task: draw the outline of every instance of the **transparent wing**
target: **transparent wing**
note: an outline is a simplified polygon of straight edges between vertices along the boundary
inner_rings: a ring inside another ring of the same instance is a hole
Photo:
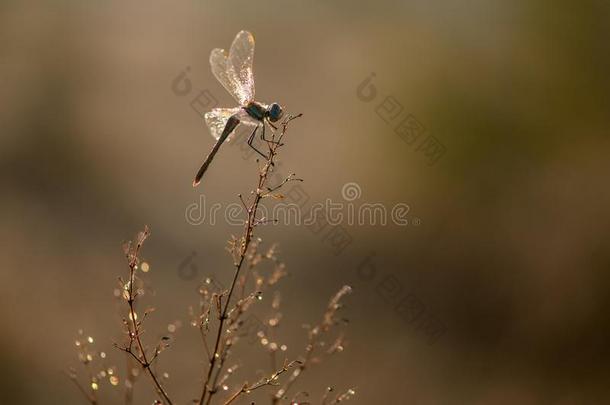
[[[231,46],[228,57],[229,61],[228,67],[233,69],[235,78],[238,85],[239,96],[246,104],[254,100],[255,90],[253,72],[253,63],[255,44],[253,35],[247,31],[240,31],[236,36]]]
[[[239,112],[242,108],[215,108],[205,114],[204,118],[207,125],[213,137],[218,140],[225,127],[228,120],[231,116]]]
[[[223,49],[216,48],[211,51],[210,58],[210,63],[212,72],[217,79],[223,86],[233,97],[240,105],[244,105],[240,99],[239,94],[240,94],[237,88],[238,85],[234,77],[233,70],[228,68],[228,57],[227,52]]]
[[[233,115],[237,113],[241,124],[252,126],[257,126],[256,122],[250,119],[246,112],[242,108],[239,107],[235,108],[216,108],[205,114],[205,121],[213,137],[218,140],[224,129],[228,120]],[[227,139],[230,140],[231,136]]]
[[[252,65],[254,50],[254,38],[248,31],[240,31],[235,38],[228,53],[223,49],[217,48],[212,50],[210,57],[210,63],[212,72],[217,79],[223,86],[235,99],[240,105],[245,106],[250,102],[254,100],[254,86]]]

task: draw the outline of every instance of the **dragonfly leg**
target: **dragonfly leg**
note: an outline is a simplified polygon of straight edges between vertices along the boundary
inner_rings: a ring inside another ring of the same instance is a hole
[[[259,128],[259,126],[256,126],[253,131],[249,137],[247,141],[247,144],[259,154],[264,158],[267,159],[267,156],[264,154],[253,145],[254,135],[255,137],[256,132]],[[264,124],[263,126],[263,131],[264,129]]]
[[[261,139],[266,142],[273,144],[278,144],[280,143],[271,139],[266,139],[265,136],[265,126],[263,123],[263,129],[261,133]],[[272,124],[272,123],[267,121],[268,124],[275,130],[277,130],[277,127]]]

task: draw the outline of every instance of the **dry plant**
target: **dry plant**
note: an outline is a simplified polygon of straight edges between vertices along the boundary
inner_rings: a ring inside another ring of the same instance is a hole
[[[247,317],[250,307],[270,290],[287,274],[284,263],[278,258],[276,244],[263,251],[261,239],[254,236],[256,227],[275,221],[268,218],[259,218],[259,205],[267,198],[282,199],[281,188],[288,183],[302,180],[292,174],[273,187],[268,181],[289,124],[296,116],[288,116],[278,128],[273,130],[270,139],[263,140],[267,148],[265,161],[258,161],[258,182],[247,198],[238,195],[247,213],[241,237],[231,236],[227,248],[233,259],[233,277],[228,289],[221,287],[208,276],[199,287],[199,302],[197,308],[190,307],[191,325],[198,329],[204,350],[204,369],[199,395],[192,403],[203,405],[215,403],[229,405],[255,391],[271,386],[269,401],[273,405],[288,401],[292,404],[309,404],[307,391],[296,391],[289,400],[289,392],[294,389],[303,373],[313,365],[320,362],[323,356],[341,352],[344,347],[343,333],[334,331],[346,321],[338,316],[343,297],[352,291],[349,286],[343,286],[330,300],[321,320],[313,326],[308,326],[307,343],[302,354],[293,359],[284,358],[278,365],[278,357],[287,351],[287,345],[279,342],[276,332],[283,316],[280,310],[281,296],[276,289],[272,294],[271,313],[260,325],[248,325],[254,316]],[[119,278],[119,287],[114,291],[122,306],[125,343],[114,345],[126,355],[126,370],[123,384],[125,404],[133,404],[133,387],[140,375],[146,375],[158,397],[154,404],[171,405],[175,403],[165,386],[167,374],[158,370],[157,365],[161,353],[169,347],[174,338],[173,334],[180,325],[178,321],[168,327],[169,334],[162,336],[152,348],[144,342],[144,321],[153,309],[138,310],[139,299],[147,290],[142,276],[150,266],[139,258],[142,247],[150,232],[146,226],[133,241],[123,245],[129,271],[127,279]],[[80,330],[76,343],[79,359],[85,370],[85,383],[80,382],[75,369],[71,368],[67,374],[90,404],[99,404],[98,392],[102,384],[108,383],[114,387],[120,384],[117,367],[105,364],[106,353],[93,350],[93,337],[86,338]],[[240,340],[252,335],[270,356],[270,371],[251,384],[247,381],[230,388],[231,380],[240,362],[227,367],[234,347]],[[318,402],[325,405],[347,401],[355,394],[352,388],[334,395],[333,387],[326,387]]]

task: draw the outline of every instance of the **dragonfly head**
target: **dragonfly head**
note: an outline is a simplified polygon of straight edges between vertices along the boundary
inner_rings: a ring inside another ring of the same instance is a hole
[[[267,111],[267,115],[269,119],[271,122],[275,122],[279,120],[282,116],[283,112],[281,106],[277,103],[272,103],[269,107]]]

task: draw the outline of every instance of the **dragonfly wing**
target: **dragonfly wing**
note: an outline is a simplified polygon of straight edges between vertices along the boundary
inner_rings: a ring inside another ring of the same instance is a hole
[[[211,69],[215,77],[240,105],[246,105],[241,103],[240,96],[239,97],[240,92],[238,88],[239,85],[235,77],[233,69],[229,69],[228,53],[223,49],[217,48],[212,50],[210,57],[210,61]]]
[[[211,133],[217,142],[204,161],[195,178],[193,183],[193,187],[197,186],[220,148],[225,141],[229,141],[235,129],[240,123],[246,126],[258,126],[258,122],[252,119],[246,111],[242,108],[217,108],[205,114],[205,121],[209,128]]]
[[[205,121],[213,137],[218,140],[224,129],[228,120],[231,116],[235,114],[239,114],[243,109],[239,107],[235,108],[217,108],[213,109],[209,112],[205,113]]]
[[[254,85],[252,64],[254,51],[254,38],[248,31],[241,31],[236,36],[231,46],[229,53],[225,50],[219,48],[213,49],[210,55],[210,63],[212,72],[217,79],[241,106],[245,106],[250,102],[254,100]]]
[[[228,63],[229,73],[236,82],[238,93],[239,102],[244,106],[254,100],[255,90],[253,72],[253,63],[255,44],[253,35],[247,31],[240,31],[236,36],[231,46],[228,57]]]
[[[231,116],[236,115],[242,125],[251,126],[256,126],[260,123],[251,118],[243,108],[239,107],[235,108],[216,108],[211,111],[206,113],[204,117],[207,125],[213,137],[218,140],[224,129],[228,120]],[[231,135],[227,140],[231,141]]]

